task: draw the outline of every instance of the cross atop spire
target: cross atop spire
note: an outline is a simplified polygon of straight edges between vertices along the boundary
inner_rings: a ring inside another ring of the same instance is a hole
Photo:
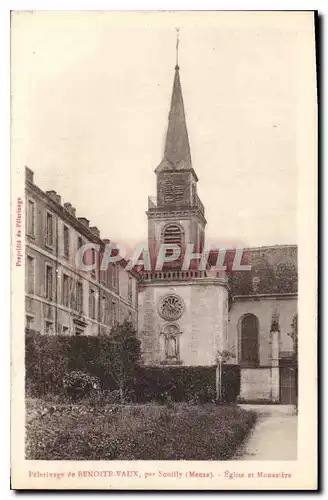
[[[177,35],[176,46],[176,69],[179,69],[179,62],[178,58],[179,52],[178,54],[179,48],[179,34],[180,28],[176,28]]]

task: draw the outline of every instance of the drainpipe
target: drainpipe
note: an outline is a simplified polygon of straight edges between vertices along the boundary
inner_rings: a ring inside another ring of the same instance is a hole
[[[58,215],[56,215],[56,272],[56,280],[55,295],[56,299],[55,312],[55,331],[57,335],[58,333],[58,278],[59,280],[58,272],[59,274],[58,265],[58,219]]]
[[[101,327],[100,323],[101,319],[101,297],[100,278],[100,265],[98,265],[99,261],[99,256],[100,258],[99,252],[97,255],[95,251],[94,253],[96,262],[97,263],[96,268],[96,280],[98,284],[98,336],[100,335],[101,331]],[[98,258],[97,260],[97,256],[98,254]]]

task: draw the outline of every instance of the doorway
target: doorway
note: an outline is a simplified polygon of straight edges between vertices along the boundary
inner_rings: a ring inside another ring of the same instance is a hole
[[[289,365],[285,366],[280,366],[280,404],[286,404],[295,405],[297,401],[297,369],[295,365]]]

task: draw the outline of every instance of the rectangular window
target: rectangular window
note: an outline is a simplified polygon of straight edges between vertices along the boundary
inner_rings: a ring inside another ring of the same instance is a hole
[[[115,290],[116,289],[117,283],[117,268],[116,264],[113,264],[112,267],[112,286]]]
[[[184,191],[184,187],[183,185],[175,184],[175,202],[181,202],[183,201]]]
[[[108,309],[107,304],[108,304],[107,300],[106,295],[102,295],[101,300],[101,320],[100,320],[103,324],[107,324],[108,322]]]
[[[91,289],[90,288],[89,303],[89,315],[92,319],[96,319],[96,294],[95,290]]]
[[[31,316],[26,316],[26,329],[31,330],[33,325],[33,317]]]
[[[167,180],[167,182],[164,188],[164,203],[167,204],[171,204],[174,200],[174,192],[173,185],[171,181]]]
[[[62,330],[63,335],[68,335],[69,331],[69,327],[68,326],[64,326],[63,325]]]
[[[75,328],[75,335],[83,335],[84,331],[83,329],[76,327]]]
[[[83,287],[82,283],[78,282],[77,281],[76,288],[76,309],[79,313],[83,313]]]
[[[96,252],[94,248],[92,248],[91,251],[91,264],[94,265],[94,270],[93,268],[91,274],[93,278],[96,278],[96,272],[95,268],[96,258]]]
[[[103,270],[100,270],[99,273],[99,279],[102,283],[106,284],[107,282],[107,271]]]
[[[132,278],[133,277],[129,276],[128,281],[128,299],[131,303],[132,301],[132,287],[133,283]]]
[[[63,273],[62,292],[62,304],[67,307],[69,307],[69,295],[70,279],[68,275],[64,274]]]
[[[64,256],[68,258],[69,256],[69,235],[69,227],[65,225],[64,226],[63,232],[64,244]]]
[[[51,266],[47,265],[46,264],[45,289],[45,294],[47,299],[52,300],[53,298],[53,269]]]
[[[34,263],[35,259],[30,256],[27,256],[27,293],[32,294],[34,294],[35,272]]]
[[[112,284],[112,270],[110,265],[108,265],[106,271],[104,271],[106,274],[106,284],[110,287]]]
[[[115,326],[117,323],[117,314],[116,305],[116,301],[113,300],[112,303],[112,326]]]
[[[27,234],[31,236],[35,236],[35,205],[34,201],[30,200],[28,200],[27,213]]]
[[[50,321],[45,321],[45,333],[48,334],[53,334],[53,323]]]
[[[46,215],[46,245],[52,247],[53,245],[53,216],[51,213],[47,212]]]
[[[83,245],[83,240],[81,236],[78,236],[78,249],[82,247]]]

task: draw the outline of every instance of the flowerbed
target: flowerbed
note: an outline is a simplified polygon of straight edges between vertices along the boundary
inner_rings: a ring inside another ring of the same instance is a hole
[[[191,406],[184,404],[158,405],[154,404],[136,405],[105,405],[101,407],[94,407],[85,403],[75,404],[50,403],[39,399],[28,399],[26,403],[26,458],[36,460],[222,460],[231,458],[254,424],[256,419],[255,413],[244,410],[236,406],[217,406],[212,404]]]

